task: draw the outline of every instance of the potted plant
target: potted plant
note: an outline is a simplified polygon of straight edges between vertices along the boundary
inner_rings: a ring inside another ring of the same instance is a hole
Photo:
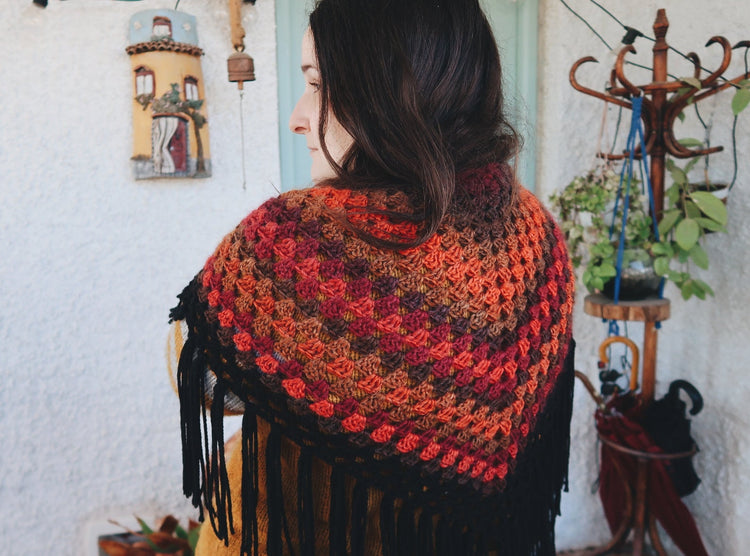
[[[620,233],[625,199],[617,199],[621,176],[610,166],[604,165],[575,178],[561,191],[551,195],[550,201],[560,220],[561,228],[566,238],[574,267],[583,267],[582,281],[590,292],[602,292],[612,296],[616,270]],[[638,180],[633,179],[631,184],[623,253],[620,298],[627,299],[644,297],[657,291],[660,279],[655,272],[652,264],[653,224],[649,215],[645,196],[641,192]]]
[[[659,224],[660,241],[653,244],[651,250],[654,256],[654,270],[660,275],[675,283],[684,299],[688,299],[694,295],[701,299],[705,299],[706,295],[713,295],[713,291],[708,284],[691,274],[690,269],[691,263],[702,269],[707,269],[709,265],[708,255],[701,244],[703,238],[708,234],[714,232],[725,232],[728,216],[725,203],[707,187],[702,188],[689,181],[688,175],[699,159],[695,158],[687,162],[684,168],[679,167],[671,159],[667,160],[666,165],[672,179],[672,184],[665,192],[666,206]]]
[[[727,220],[726,206],[709,192],[691,190],[686,175],[698,161],[694,158],[682,169],[672,162],[668,162],[673,183],[665,195],[666,208],[659,229],[660,242],[655,239],[653,221],[648,209],[648,197],[642,191],[638,180],[631,179],[628,213],[625,228],[619,298],[625,300],[645,298],[657,292],[662,277],[675,283],[686,300],[694,295],[701,299],[714,294],[709,285],[690,273],[691,263],[703,269],[708,268],[708,257],[701,243],[702,238],[710,231],[724,231]],[[620,191],[620,176],[611,166],[603,166],[575,178],[563,189],[550,197],[550,202],[559,219],[575,268],[583,267],[582,282],[591,293],[600,292],[613,298],[623,211],[626,201]]]
[[[187,529],[183,528],[173,516],[169,515],[162,519],[156,528],[152,528],[141,519],[137,518],[142,531],[133,531],[123,527],[126,532],[121,534],[100,537],[98,542],[101,554],[112,556],[156,556],[164,554],[173,554],[177,556],[194,556],[200,528],[199,524],[191,520]]]

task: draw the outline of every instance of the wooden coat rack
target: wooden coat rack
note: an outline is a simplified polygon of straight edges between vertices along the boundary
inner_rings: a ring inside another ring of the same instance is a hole
[[[706,43],[707,47],[718,43],[723,49],[723,58],[718,68],[703,78],[700,58],[692,51],[686,56],[694,65],[694,74],[690,81],[668,80],[667,62],[669,46],[666,41],[666,35],[669,25],[664,9],[659,9],[653,28],[656,39],[653,48],[653,79],[649,84],[635,86],[624,74],[625,57],[629,53],[636,53],[633,45],[626,45],[620,50],[611,74],[610,85],[604,93],[585,87],[578,82],[575,75],[579,67],[585,63],[598,61],[592,56],[584,57],[575,62],[569,73],[570,84],[578,91],[625,108],[632,109],[631,97],[643,96],[642,118],[644,123],[647,153],[651,159],[650,174],[656,208],[656,218],[660,220],[663,209],[665,166],[666,153],[681,159],[711,154],[723,150],[721,146],[702,149],[690,149],[680,144],[673,134],[674,121],[688,104],[699,102],[730,87],[737,87],[739,82],[750,77],[750,73],[743,73],[730,81],[722,76],[730,65],[733,49],[750,48],[750,41],[742,41],[732,47],[727,39],[721,36],[714,36]],[[602,157],[610,159],[623,159],[630,154],[600,153]]]
[[[584,57],[574,63],[569,74],[570,83],[577,91],[625,108],[632,109],[632,98],[643,96],[642,119],[644,124],[645,150],[650,159],[650,175],[654,199],[654,215],[660,221],[664,208],[665,158],[667,154],[682,159],[708,155],[722,150],[721,146],[699,149],[690,149],[680,144],[674,135],[673,126],[676,119],[688,104],[699,102],[730,87],[737,87],[739,82],[750,77],[750,73],[744,73],[732,79],[722,77],[730,64],[733,49],[750,48],[750,41],[743,41],[732,47],[727,39],[721,36],[711,37],[705,46],[717,44],[723,48],[723,59],[716,70],[702,77],[703,70],[698,55],[692,52],[687,55],[694,68],[692,77],[686,80],[669,80],[667,65],[669,46],[665,40],[669,24],[664,9],[659,9],[653,27],[656,40],[653,47],[653,77],[650,83],[636,86],[625,76],[624,67],[627,54],[636,52],[632,45],[626,45],[619,52],[605,93],[582,86],[576,78],[577,69],[585,63],[597,61],[593,56]],[[670,317],[670,303],[668,299],[649,299],[642,301],[617,303],[599,294],[586,296],[584,309],[587,314],[609,320],[644,321],[643,361],[638,395],[643,406],[653,401],[656,381],[657,323]],[[633,555],[640,556],[644,553],[646,531],[648,531],[653,549],[661,556],[667,556],[659,537],[654,517],[649,513],[647,505],[648,481],[648,467],[654,458],[675,459],[693,454],[652,454],[630,450],[623,446],[611,446],[612,442],[602,439],[609,449],[628,454],[637,460],[637,477],[635,483],[627,485],[627,498],[626,517],[611,541],[600,547],[586,552],[590,556],[605,554],[622,544],[633,530]],[[614,160],[627,158],[630,153],[598,153],[601,157]],[[642,147],[638,147],[633,155],[640,157]]]

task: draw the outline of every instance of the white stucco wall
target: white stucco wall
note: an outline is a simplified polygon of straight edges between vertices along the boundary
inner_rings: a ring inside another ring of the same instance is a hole
[[[0,105],[0,298],[0,447],[0,553],[4,555],[54,555],[87,556],[92,541],[89,526],[112,517],[163,515],[170,512],[182,517],[193,515],[181,494],[178,402],[166,377],[164,353],[168,312],[181,288],[189,281],[221,238],[249,211],[274,192],[271,183],[279,184],[274,1],[264,0],[242,6],[248,53],[254,57],[257,81],[245,84],[244,113],[248,189],[242,189],[238,90],[226,80],[226,58],[232,51],[226,0],[181,0],[179,9],[197,16],[209,122],[213,177],[202,180],[132,180],[129,163],[132,150],[132,73],[126,49],[129,15],[145,8],[174,8],[175,0],[124,2],[98,0],[52,1],[43,10],[24,0],[2,0],[0,27],[2,101]]]
[[[197,16],[208,107],[213,176],[205,180],[134,181],[130,176],[132,79],[125,49],[129,16],[140,9],[174,7],[174,0],[51,2],[46,11],[33,6],[30,0],[4,1],[0,28],[2,100],[0,104],[0,295],[4,305],[0,313],[0,554],[86,556],[101,520],[137,515],[148,517],[172,512],[181,517],[195,515],[181,496],[178,405],[163,368],[166,311],[218,241],[245,213],[274,192],[271,183],[279,183],[273,0],[243,6],[247,51],[255,58],[257,82],[246,84],[244,106],[247,188],[242,190],[238,92],[227,80],[225,58],[231,51],[226,0],[181,0],[179,8]],[[683,303],[672,289],[672,316],[660,333],[657,394],[674,378],[688,378],[705,394],[706,410],[694,419],[693,430],[702,450],[695,462],[704,483],[687,500],[711,554],[740,556],[750,543],[748,491],[750,487],[748,413],[743,406],[750,389],[743,377],[750,354],[744,306],[750,298],[742,286],[749,267],[744,255],[750,234],[749,162],[741,157],[740,178],[729,203],[730,235],[709,238],[713,266],[704,274],[718,293],[712,301]],[[602,44],[556,0],[541,0],[538,191],[542,198],[590,166],[601,116],[601,103],[573,91],[566,79],[575,59],[590,54],[605,59]],[[672,25],[667,39],[683,51],[696,50],[709,68],[714,66],[716,49],[701,47],[712,34],[725,34],[733,43],[750,35],[750,16],[738,0],[707,3],[696,0],[618,3],[612,9],[627,23],[649,32],[657,7],[666,7]],[[606,527],[597,497],[589,489],[597,474],[590,400],[581,388],[575,404],[570,492],[564,497],[558,532],[559,548],[579,547],[606,539]],[[595,377],[595,350],[605,333],[601,323],[579,310],[576,315],[578,367]],[[591,3],[570,2],[614,43],[623,32]],[[740,154],[750,149],[746,113],[739,143]],[[650,47],[641,41],[635,44],[647,59]],[[642,330],[633,325],[630,335],[639,340]],[[726,155],[715,167],[729,169]],[[581,74],[594,76],[593,67]]]
[[[744,286],[748,270],[747,254],[750,237],[750,164],[746,155],[750,146],[750,114],[744,113],[738,129],[739,178],[729,201],[729,234],[707,238],[711,263],[710,270],[698,273],[713,286],[717,297],[703,302],[693,299],[685,303],[672,285],[665,292],[672,302],[672,314],[659,333],[657,372],[657,397],[663,396],[670,381],[682,377],[695,384],[705,397],[705,410],[693,419],[693,433],[701,449],[694,462],[703,482],[696,492],[684,500],[693,513],[710,555],[746,555],[750,542],[748,489],[750,485],[750,449],[747,366],[750,355],[747,318],[748,292]],[[540,76],[539,149],[537,191],[543,198],[592,165],[604,103],[573,90],[568,81],[568,73],[575,60],[591,54],[602,62],[610,59],[603,44],[557,0],[540,0]],[[750,37],[750,14],[740,1],[703,2],[696,0],[645,0],[637,2],[603,2],[619,19],[651,36],[657,8],[665,8],[670,24],[667,41],[682,52],[697,52],[706,68],[717,68],[720,46],[703,47],[712,35],[725,35],[732,44]],[[610,538],[597,495],[590,492],[597,473],[593,420],[594,404],[580,385],[576,389],[571,460],[570,492],[563,497],[563,515],[558,524],[558,548],[582,547]],[[583,289],[580,285],[575,326],[578,341],[577,366],[597,382],[596,349],[607,333],[604,323],[582,312]],[[614,21],[589,1],[569,1],[612,45],[618,43],[625,32]],[[727,95],[716,104],[713,144],[731,145],[727,130],[731,122]],[[589,64],[581,68],[578,79],[593,88],[600,88],[608,72]],[[724,178],[731,177],[731,158],[728,152],[714,156],[711,168]],[[671,52],[669,71],[679,76],[693,75],[690,67]],[[650,64],[652,43],[640,38],[635,44],[640,62]],[[628,68],[636,83],[650,82],[650,75]],[[630,336],[642,345],[642,326],[629,326]],[[726,74],[733,77],[742,71],[739,55]],[[684,126],[679,136],[702,137],[694,127]],[[623,146],[630,120],[624,117],[619,145]],[[712,111],[711,101],[705,101],[704,117]],[[609,124],[614,124],[616,111],[609,114]]]

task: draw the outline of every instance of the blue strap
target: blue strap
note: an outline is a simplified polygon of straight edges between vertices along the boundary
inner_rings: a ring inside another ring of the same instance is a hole
[[[641,147],[641,163],[639,167],[642,182],[647,190],[651,214],[655,215],[655,204],[648,164],[648,158],[645,147],[644,129],[641,119],[643,97],[639,96],[632,99],[632,115],[630,129],[626,145],[626,149],[629,155],[620,172],[620,181],[618,187],[609,234],[610,241],[613,237],[615,223],[620,197],[623,197],[623,211],[620,230],[616,263],[616,271],[614,293],[614,303],[618,304],[619,300],[625,243],[625,231],[630,201],[630,197],[636,146],[639,139]],[[656,219],[652,218],[655,240],[659,241],[659,232]],[[661,279],[658,294],[660,298],[663,296],[664,278]],[[623,186],[625,182],[625,191],[623,195]]]
[[[645,152],[645,147],[644,132],[642,123],[639,119],[638,132],[642,148],[642,163],[640,167],[642,183],[646,185],[649,200],[650,214],[653,215],[652,219],[655,241],[660,242],[660,234],[656,217],[655,199],[650,178],[650,173],[648,165],[648,158]],[[658,290],[658,298],[663,298],[663,292],[665,285],[666,279],[662,276]],[[656,326],[657,329],[661,327],[661,323],[657,321]]]
[[[631,124],[626,146],[629,155],[627,161],[621,169],[620,178],[610,231],[610,240],[612,239],[618,204],[620,196],[623,196],[623,209],[619,238],[617,255],[614,294],[614,301],[616,305],[619,301],[621,282],[622,268],[624,255],[625,239],[625,232],[630,200],[630,193],[633,175],[633,164],[635,156],[635,149],[636,139],[640,122],[642,105],[642,97],[635,97],[632,102],[632,113]],[[625,191],[623,195],[623,183],[627,175]]]

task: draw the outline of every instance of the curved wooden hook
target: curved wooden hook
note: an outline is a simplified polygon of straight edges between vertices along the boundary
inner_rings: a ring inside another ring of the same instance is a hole
[[[622,343],[629,347],[632,354],[632,358],[630,382],[630,390],[635,391],[638,383],[639,361],[639,350],[636,344],[629,338],[622,336],[610,336],[603,341],[599,347],[599,358],[604,364],[609,363],[609,358],[606,353],[609,346],[614,343]]]
[[[678,158],[690,158],[698,156],[703,156],[723,151],[723,147],[719,146],[702,149],[691,150],[681,145],[674,135],[671,129],[664,132],[664,144],[668,153]]]
[[[691,86],[689,90],[667,104],[665,115],[665,124],[662,137],[664,146],[668,153],[677,158],[689,158],[697,156],[703,156],[722,151],[723,147],[720,146],[702,149],[690,149],[679,143],[674,134],[674,123],[681,111],[688,105],[688,101],[694,96],[697,90]],[[694,102],[699,97],[694,97]]]
[[[667,111],[667,121],[671,128],[671,124],[677,116],[685,107],[688,103],[690,98],[700,91],[694,87],[686,85],[684,92],[676,94],[669,102],[669,107]],[[700,59],[696,53],[690,51],[686,56],[694,65],[693,78],[700,80],[701,70]]]
[[[642,91],[630,82],[624,75],[623,67],[625,55],[629,52],[636,53],[636,49],[631,45],[627,45],[622,48],[618,54],[615,65],[615,69],[616,77],[630,94],[635,97],[641,96]]]
[[[576,370],[574,372],[576,378],[577,378],[581,381],[588,392],[597,405],[600,410],[606,410],[606,403],[599,393],[598,393],[593,385],[586,375],[580,371]]]
[[[694,64],[694,73],[693,78],[700,79],[701,65],[699,56],[694,52],[690,52],[685,56]]]
[[[569,75],[569,80],[574,89],[585,94],[592,96],[601,100],[615,104],[627,108],[631,108],[631,103],[586,87],[580,84],[577,80],[575,74],[579,67],[585,63],[590,62],[599,62],[592,56],[587,56],[576,61],[571,68]]]
[[[704,88],[710,85],[720,77],[728,67],[731,61],[732,48],[728,40],[722,36],[714,36],[704,45],[707,47],[713,44],[718,43],[723,47],[723,58],[721,63],[717,70],[710,74],[706,79],[701,81],[702,88]]]
[[[694,102],[697,102],[706,98],[714,95],[730,87],[737,87],[742,80],[750,78],[750,72],[746,72],[730,80],[726,80],[720,85],[715,85],[709,89],[695,96]],[[744,40],[739,42],[732,47],[732,50],[743,48],[747,49],[750,48],[750,40]]]

